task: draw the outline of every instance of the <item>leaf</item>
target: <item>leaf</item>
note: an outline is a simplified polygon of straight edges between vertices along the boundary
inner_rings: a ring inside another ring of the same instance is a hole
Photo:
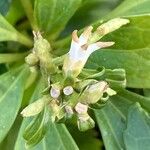
[[[85,28],[83,27],[87,26],[97,20],[103,17],[114,9],[120,2],[120,0],[115,0],[111,1],[107,0],[91,0],[93,1],[86,0],[82,0],[81,6],[79,8],[73,16],[69,21],[65,29],[61,35],[61,36],[65,36],[72,32],[73,30],[78,29]],[[86,18],[85,16],[86,14]]]
[[[108,14],[109,15],[103,18],[111,18],[123,16],[129,16],[142,15],[149,14],[150,12],[150,1],[148,0],[124,0],[118,7]]]
[[[46,135],[40,143],[35,146],[36,147],[31,148],[31,150],[43,150],[47,149],[48,150],[50,149],[55,150],[59,149],[68,150],[72,149],[73,150],[78,150],[78,148],[68,131],[65,126],[66,125],[60,124],[58,124],[50,123],[48,128],[49,128],[47,133],[46,134]],[[26,150],[25,145],[25,141],[22,136],[25,129],[27,125],[31,122],[31,118],[25,118],[27,119],[23,119],[23,120],[16,142],[14,150]],[[39,82],[39,83],[31,99],[31,103],[32,102],[40,97],[40,94],[43,89],[43,85],[41,83],[43,82]]]
[[[148,97],[142,96],[133,92],[126,90],[121,90],[119,94],[121,96],[125,97],[132,102],[139,102],[141,106],[145,109],[150,112],[150,98]]]
[[[119,91],[117,95],[112,97],[111,98],[109,102],[103,108],[99,110],[95,110],[96,119],[99,127],[101,131],[104,142],[105,148],[108,150],[117,150],[126,149],[124,143],[123,135],[126,128],[127,119],[129,108],[132,104],[136,102],[140,102],[143,106],[144,102],[146,102],[145,106],[148,105],[147,108],[150,106],[146,101],[148,101],[149,100],[137,94],[125,90],[123,91]],[[135,120],[134,120],[136,125],[140,124]]]
[[[32,41],[29,40],[31,39],[29,39],[22,34],[17,31],[12,25],[8,23],[6,19],[0,14],[0,34],[1,32],[0,37],[0,41],[14,41],[19,42],[25,45],[30,46],[32,45]]]
[[[0,13],[4,15],[6,14],[8,10],[12,0],[1,0],[0,3]]]
[[[127,121],[127,128],[124,133],[124,138],[125,146],[127,150],[141,150],[141,149],[145,150],[149,150],[150,146],[150,117],[141,107],[137,102],[136,104],[135,104],[129,108],[128,116]]]
[[[103,146],[102,142],[99,137],[98,134],[99,134],[96,130],[92,129],[93,130],[87,130],[86,132],[82,132],[78,130],[78,128],[75,121],[73,124],[72,122],[67,125],[69,126],[67,126],[71,134],[75,140],[77,144],[78,145],[80,150],[92,150],[94,146],[94,150],[102,150],[102,146]]]
[[[35,0],[34,14],[35,18],[36,21],[40,29],[41,30],[45,32],[48,35],[52,36],[52,35],[56,37],[64,28],[69,19],[71,18],[79,6],[81,1],[82,0]]]
[[[23,18],[25,14],[25,13],[21,4],[20,0],[13,0],[11,4],[10,8],[5,17],[6,17],[7,21],[12,25],[15,25],[19,19]]]
[[[18,69],[15,72],[11,71],[0,76],[0,109],[1,107],[0,112],[0,142],[2,141],[7,134],[14,122],[20,107],[22,101],[24,89],[24,86],[26,81],[27,75],[28,77],[27,69],[22,69],[24,70]]]
[[[117,95],[113,97],[111,97],[111,99],[105,106],[105,107],[99,110],[95,110],[96,119],[99,127],[100,128],[104,143],[106,150],[120,150],[125,149],[123,138],[123,131],[125,130],[126,126],[126,115],[128,111],[128,107],[130,106],[130,102],[126,99]]]
[[[24,133],[23,136],[26,141],[26,144],[25,142],[27,149],[36,145],[36,144],[40,142],[45,135],[48,128],[48,124],[50,123],[49,119],[50,121],[50,114],[47,107],[45,107],[44,111],[37,116],[36,119],[31,122],[26,128]]]
[[[88,68],[94,68],[97,66],[103,66],[107,68],[113,69],[122,68],[126,70],[127,80],[127,85],[128,87],[139,88],[149,88],[150,86],[150,61],[149,63],[150,55],[150,48],[149,50],[150,44],[149,46],[150,40],[149,36],[150,34],[150,24],[146,22],[149,22],[150,16],[148,15],[146,16],[132,17],[128,19],[132,21],[131,22],[128,26],[123,27],[117,31],[116,31],[109,35],[105,38],[102,40],[112,40],[116,42],[116,46],[112,49],[103,50],[95,52],[90,58],[87,65]]]

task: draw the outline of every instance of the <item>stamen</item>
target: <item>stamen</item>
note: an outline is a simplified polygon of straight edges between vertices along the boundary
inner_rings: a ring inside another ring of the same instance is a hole
[[[74,30],[72,33],[72,40],[78,43],[79,43],[79,39],[77,33],[78,30]]]

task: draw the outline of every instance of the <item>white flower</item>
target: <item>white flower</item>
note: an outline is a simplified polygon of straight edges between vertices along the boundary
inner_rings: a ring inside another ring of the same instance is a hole
[[[90,44],[88,42],[91,35],[91,32],[93,28],[92,26],[88,26],[80,36],[79,39],[77,35],[77,30],[74,30],[72,34],[72,40],[70,50],[64,62],[63,68],[65,75],[70,75],[70,74],[76,77],[77,76],[78,76],[83,68],[89,57],[93,52],[99,49],[106,47],[112,46],[115,43],[113,42],[98,42]]]

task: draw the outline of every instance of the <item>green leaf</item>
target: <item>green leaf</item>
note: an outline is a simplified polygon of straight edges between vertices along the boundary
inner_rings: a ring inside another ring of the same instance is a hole
[[[26,146],[27,148],[35,146],[36,144],[40,142],[45,135],[48,128],[48,124],[50,123],[50,114],[47,107],[45,107],[44,111],[37,116],[36,119],[31,122],[26,128],[24,133],[23,136],[26,141]]]
[[[82,132],[78,130],[78,128],[76,124],[76,122],[74,122],[74,125],[72,122],[67,125],[69,126],[67,126],[71,134],[75,140],[77,144],[78,145],[80,150],[92,150],[94,146],[94,150],[102,150],[102,146],[103,146],[102,142],[98,136],[99,133],[95,130],[94,129],[90,130],[85,131],[87,132]]]
[[[95,52],[89,60],[87,66],[89,68],[94,68],[97,66],[103,66],[106,68],[114,69],[118,68],[122,68],[126,70],[127,80],[127,85],[128,87],[141,88],[149,88],[150,86],[150,61],[149,63],[150,55],[150,48],[149,50],[150,44],[149,46],[150,40],[149,36],[150,34],[150,26],[149,22],[150,16],[149,15],[145,16],[132,17],[128,19],[132,21],[129,25],[125,26],[103,38],[103,40],[114,41],[116,42],[115,46],[111,49],[103,50]]]
[[[127,121],[127,128],[124,133],[124,138],[125,146],[127,150],[141,150],[141,149],[145,150],[149,150],[150,146],[150,117],[141,107],[137,102],[136,104],[130,107],[129,109]]]
[[[0,109],[1,107],[0,112],[0,142],[2,141],[7,134],[14,122],[20,107],[22,101],[24,89],[24,87],[28,73],[27,69],[22,69],[24,70],[18,69],[15,71],[11,71],[0,76]]]
[[[20,0],[13,0],[11,4],[10,8],[5,17],[6,17],[7,21],[12,25],[15,25],[19,19],[23,18],[25,14],[25,13],[21,4]]]
[[[103,18],[111,18],[123,16],[129,16],[142,15],[149,14],[150,12],[150,1],[148,0],[124,0],[120,5],[109,14],[105,17]]]
[[[128,112],[131,105],[136,102],[140,102],[143,106],[144,102],[145,102],[144,108],[148,104],[147,109],[150,105],[150,100],[134,93],[124,90],[125,91],[121,91],[115,96],[111,97],[110,101],[101,109],[99,110],[95,110],[96,119],[99,127],[101,131],[104,142],[104,144],[107,150],[117,150],[126,149],[124,143],[123,134],[126,128]],[[138,120],[135,119],[134,122],[138,127]]]
[[[119,93],[120,96],[125,97],[132,102],[139,102],[141,106],[145,109],[150,112],[150,98],[148,97],[142,96],[133,92],[131,92],[127,90],[121,90]]]
[[[14,41],[19,42],[25,45],[30,46],[32,45],[32,41],[29,40],[31,39],[29,39],[22,34],[17,31],[11,24],[10,25],[8,21],[7,23],[7,21],[0,13],[0,34],[1,32],[0,37],[0,41]]]
[[[35,19],[41,31],[44,31],[47,35],[54,36],[56,37],[64,28],[68,21],[73,15],[79,6],[81,1],[82,0],[35,0],[35,4],[34,13]]]
[[[102,135],[105,147],[108,150],[118,150],[125,149],[124,143],[123,140],[123,131],[125,130],[126,126],[126,115],[128,111],[128,107],[130,106],[130,102],[126,99],[118,95],[111,97],[111,99],[105,106],[105,107],[99,110],[95,110],[96,119]]]
[[[67,35],[71,32],[76,29],[80,29],[85,27],[97,20],[103,17],[110,12],[119,4],[121,0],[112,0],[114,1],[106,0],[82,0],[81,6],[79,8],[73,16],[69,21],[65,29],[61,35],[63,36]],[[86,18],[85,16],[86,14]]]
[[[0,13],[4,15],[6,14],[9,8],[10,4],[12,0],[1,0],[0,3]]]
[[[58,150],[56,149],[68,150],[72,149],[73,150],[78,150],[78,148],[68,131],[65,126],[66,125],[60,124],[58,124],[50,123],[48,128],[49,128],[45,136],[41,142],[34,147],[30,149],[33,150],[43,150],[47,149]],[[26,118],[25,120],[24,118],[18,135],[18,137],[15,146],[14,150],[26,150],[25,145],[25,141],[22,136],[25,129],[27,125],[31,122],[31,118]],[[32,102],[37,99],[41,96],[41,92],[43,89],[43,85],[41,83],[43,82],[39,82],[39,83],[31,99],[31,103]]]

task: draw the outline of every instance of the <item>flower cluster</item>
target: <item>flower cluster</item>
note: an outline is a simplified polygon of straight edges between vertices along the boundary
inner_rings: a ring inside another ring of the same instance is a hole
[[[44,78],[46,78],[46,86],[43,92],[43,97],[26,107],[21,113],[25,117],[33,116],[40,113],[44,108],[44,107],[48,107],[51,115],[51,120],[52,122],[56,121],[57,122],[71,118],[74,116],[76,117],[77,123],[79,130],[84,131],[94,127],[95,123],[88,113],[89,109],[97,108],[101,108],[106,103],[110,96],[117,94],[112,88],[111,90],[109,83],[104,80],[99,80],[94,78],[82,77],[81,75],[85,65],[90,55],[97,50],[108,47],[112,46],[115,42],[103,42],[97,41],[105,35],[117,29],[123,25],[129,22],[127,19],[122,19],[118,18],[110,21],[98,27],[96,31],[92,33],[93,27],[91,26],[87,27],[78,38],[77,30],[73,31],[72,36],[72,40],[69,52],[66,55],[60,67],[53,63],[52,58],[50,54],[50,46],[48,42],[44,39],[42,37],[39,32],[35,34],[35,42],[34,47],[31,54],[26,57],[26,62],[31,66],[37,66],[39,67]]]

